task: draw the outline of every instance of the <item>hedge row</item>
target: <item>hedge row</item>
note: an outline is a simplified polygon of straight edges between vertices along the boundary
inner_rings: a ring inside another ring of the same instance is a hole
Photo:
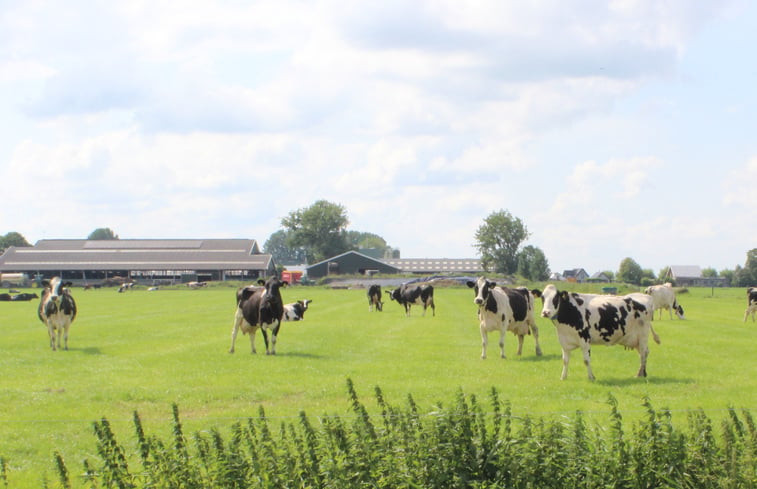
[[[374,394],[382,415],[370,416],[348,379],[348,390],[354,415],[319,417],[315,423],[302,412],[297,420],[271,423],[261,406],[258,417],[233,424],[226,438],[216,429],[187,436],[183,431],[177,406],[173,408],[173,435],[166,440],[145,434],[138,413],[134,413],[135,440],[128,447],[118,442],[106,418],[94,423],[99,459],[83,461],[83,471],[72,471],[59,453],[55,454],[57,480],[46,484],[59,487],[180,488],[541,488],[757,488],[757,432],[750,411],[730,409],[718,428],[701,410],[688,413],[687,430],[674,427],[670,411],[654,409],[649,399],[644,399],[645,415],[629,429],[624,428],[615,398],[609,396],[609,419],[603,423],[589,423],[580,411],[563,419],[541,419],[513,416],[509,402],[501,402],[494,388],[486,404],[460,391],[450,406],[437,404],[433,412],[422,414],[410,395],[404,408],[395,407],[386,402],[379,387]],[[3,464],[2,480],[7,480]]]

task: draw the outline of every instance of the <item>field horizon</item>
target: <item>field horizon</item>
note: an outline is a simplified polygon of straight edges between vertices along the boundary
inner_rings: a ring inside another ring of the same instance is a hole
[[[639,362],[638,353],[618,347],[593,347],[592,365],[597,381],[589,381],[578,351],[573,351],[567,380],[560,381],[561,353],[552,323],[537,317],[543,355],[535,357],[533,337],[526,337],[522,357],[516,357],[517,338],[509,333],[505,339],[507,359],[499,359],[497,334],[489,334],[488,359],[480,359],[481,343],[472,292],[464,287],[436,287],[436,317],[421,316],[422,308],[414,307],[409,318],[398,304],[385,301],[384,312],[369,312],[364,290],[293,286],[281,290],[285,303],[305,298],[313,300],[303,322],[283,323],[275,356],[266,356],[261,334],[256,335],[257,355],[251,355],[248,335],[238,335],[235,354],[228,354],[234,307],[234,287],[214,287],[198,290],[170,289],[147,293],[144,288],[118,295],[114,289],[73,290],[80,313],[71,328],[68,351],[50,351],[45,328],[36,316],[37,303],[0,303],[0,332],[3,336],[0,430],[0,456],[6,461],[10,486],[38,485],[54,468],[53,455],[57,450],[72,468],[96,454],[92,422],[106,417],[123,443],[132,443],[132,415],[137,410],[148,432],[168,434],[174,403],[178,405],[187,434],[215,427],[224,430],[237,420],[258,416],[261,405],[270,419],[289,420],[303,411],[310,417],[350,414],[346,380],[351,379],[365,405],[377,412],[372,393],[379,386],[389,404],[402,405],[410,394],[423,412],[432,412],[436,404],[451,402],[458,390],[485,400],[492,388],[511,403],[513,414],[537,417],[565,417],[580,411],[601,423],[608,417],[607,399],[612,394],[626,420],[644,415],[643,400],[648,397],[657,408],[670,410],[678,423],[686,422],[686,413],[700,409],[716,419],[732,407],[754,411],[757,406],[757,382],[754,355],[757,324],[742,320],[746,303],[744,289],[692,289],[678,297],[686,312],[687,320],[670,319],[667,311],[654,324],[662,344],[651,343],[647,379],[634,378]]]

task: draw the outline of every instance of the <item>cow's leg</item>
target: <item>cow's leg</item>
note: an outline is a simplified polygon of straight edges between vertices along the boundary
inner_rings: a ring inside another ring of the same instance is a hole
[[[506,358],[505,351],[505,338],[506,330],[503,326],[500,330],[500,337],[499,341],[500,353],[501,358],[504,359]]]
[[[57,336],[57,347],[60,351],[61,347],[61,340],[63,335],[64,325],[62,324],[58,324],[56,328]]]
[[[410,313],[411,305],[408,303],[407,303],[404,305],[406,313],[406,317],[410,317]]]
[[[518,345],[517,356],[521,356],[522,354],[522,350],[524,339],[524,335],[520,334],[518,334]]]
[[[643,337],[639,342],[638,349],[640,357],[640,367],[637,373],[636,377],[647,377],[646,367],[649,351],[647,342],[649,338]]]
[[[480,330],[482,341],[482,350],[481,357],[482,359],[486,359],[486,353],[488,341],[488,335],[483,323],[480,326]]]
[[[239,330],[241,323],[242,316],[241,309],[237,308],[231,334],[231,343],[229,351],[232,355],[235,351],[235,340]]]
[[[569,361],[570,359],[570,349],[569,351],[566,347],[562,347],[562,358],[563,366],[561,376],[561,380],[565,380],[567,378]]]
[[[47,325],[50,342],[50,346],[53,351],[56,351],[56,343],[55,341],[56,337],[55,328],[53,324],[51,319],[47,319]]]
[[[539,332],[538,328],[535,323],[534,321],[530,326],[532,335],[533,335],[535,343],[535,353],[538,357],[542,355],[542,351],[540,347],[539,340]]]
[[[435,305],[433,301],[433,299],[431,299],[430,304],[430,306],[432,310],[432,316],[435,317]]]
[[[266,348],[266,355],[270,355],[269,344],[268,336],[265,327],[261,327],[261,332],[263,336]]]
[[[595,378],[591,366],[591,354],[590,350],[591,348],[589,343],[585,343],[582,347],[584,361],[587,371],[588,379],[593,381]]]
[[[277,353],[275,351],[277,339],[279,328],[280,330],[280,324],[279,322],[271,331],[271,354],[274,355]]]
[[[68,338],[68,334],[70,325],[70,321],[67,321],[64,325],[62,329],[63,329],[64,349],[68,351],[68,344],[67,346]]]
[[[253,328],[250,332],[249,334],[250,338],[251,350],[251,354],[256,354],[255,342],[255,338],[257,330],[257,328]]]

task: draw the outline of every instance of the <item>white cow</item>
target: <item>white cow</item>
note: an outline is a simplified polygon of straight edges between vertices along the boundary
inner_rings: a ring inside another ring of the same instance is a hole
[[[755,321],[755,312],[757,312],[757,287],[751,287],[747,289],[748,306],[745,312],[744,318],[744,322],[746,322],[747,318],[751,313],[753,321]]]
[[[628,296],[623,297],[615,296],[572,293],[567,291],[558,291],[554,285],[548,284],[542,293],[543,307],[542,316],[552,320],[557,329],[558,339],[562,348],[563,369],[561,379],[566,379],[571,350],[581,347],[589,380],[595,380],[591,367],[591,345],[598,344],[609,346],[620,345],[639,351],[640,363],[638,377],[647,377],[646,365],[648,354],[648,334],[652,332],[655,342],[660,343],[659,338],[652,328],[652,314],[646,304]]]
[[[675,293],[670,282],[662,285],[657,285],[651,286],[645,289],[645,293],[651,296],[654,302],[654,310],[659,310],[659,318],[661,319],[663,309],[669,309],[670,319],[672,319],[673,310],[679,319],[685,319],[683,308],[677,302]]]

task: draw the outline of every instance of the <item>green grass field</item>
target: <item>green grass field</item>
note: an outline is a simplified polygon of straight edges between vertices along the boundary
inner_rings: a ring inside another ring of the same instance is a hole
[[[526,338],[523,357],[515,357],[517,338],[506,336],[507,360],[498,358],[498,335],[490,335],[487,360],[480,360],[480,339],[472,291],[466,288],[436,288],[437,317],[422,317],[417,307],[408,319],[399,305],[386,302],[383,313],[369,313],[364,290],[290,287],[281,291],[285,302],[306,298],[314,300],[304,322],[282,324],[276,357],[265,356],[262,335],[257,336],[258,355],[250,355],[248,335],[238,335],[235,355],[228,354],[234,309],[234,287],[214,287],[202,290],[164,290],[149,293],[142,289],[118,295],[114,289],[73,290],[80,313],[70,330],[69,351],[50,351],[45,328],[36,316],[37,303],[0,302],[0,406],[0,456],[6,460],[10,487],[38,487],[46,474],[52,475],[54,451],[60,451],[70,468],[80,467],[83,458],[95,458],[92,422],[106,416],[123,443],[133,441],[132,412],[138,410],[148,431],[163,436],[169,434],[172,402],[178,403],[186,433],[217,427],[223,430],[235,420],[257,415],[262,404],[269,418],[289,419],[303,410],[310,416],[330,414],[350,415],[345,382],[349,376],[370,408],[374,386],[380,386],[389,402],[401,405],[410,393],[421,408],[431,411],[437,402],[450,403],[458,389],[485,398],[492,386],[512,404],[513,412],[541,417],[571,416],[578,409],[601,421],[606,420],[608,394],[614,395],[626,420],[643,415],[642,400],[647,395],[657,408],[670,408],[678,422],[686,423],[686,412],[700,407],[716,419],[729,407],[757,409],[757,323],[742,323],[746,302],[744,289],[693,289],[679,296],[688,320],[669,319],[667,312],[653,324],[663,344],[650,343],[647,379],[634,378],[639,362],[637,353],[618,347],[592,349],[592,364],[597,381],[589,382],[578,350],[573,352],[568,380],[560,381],[561,354],[552,323],[539,317],[543,357],[535,357],[533,338]]]

